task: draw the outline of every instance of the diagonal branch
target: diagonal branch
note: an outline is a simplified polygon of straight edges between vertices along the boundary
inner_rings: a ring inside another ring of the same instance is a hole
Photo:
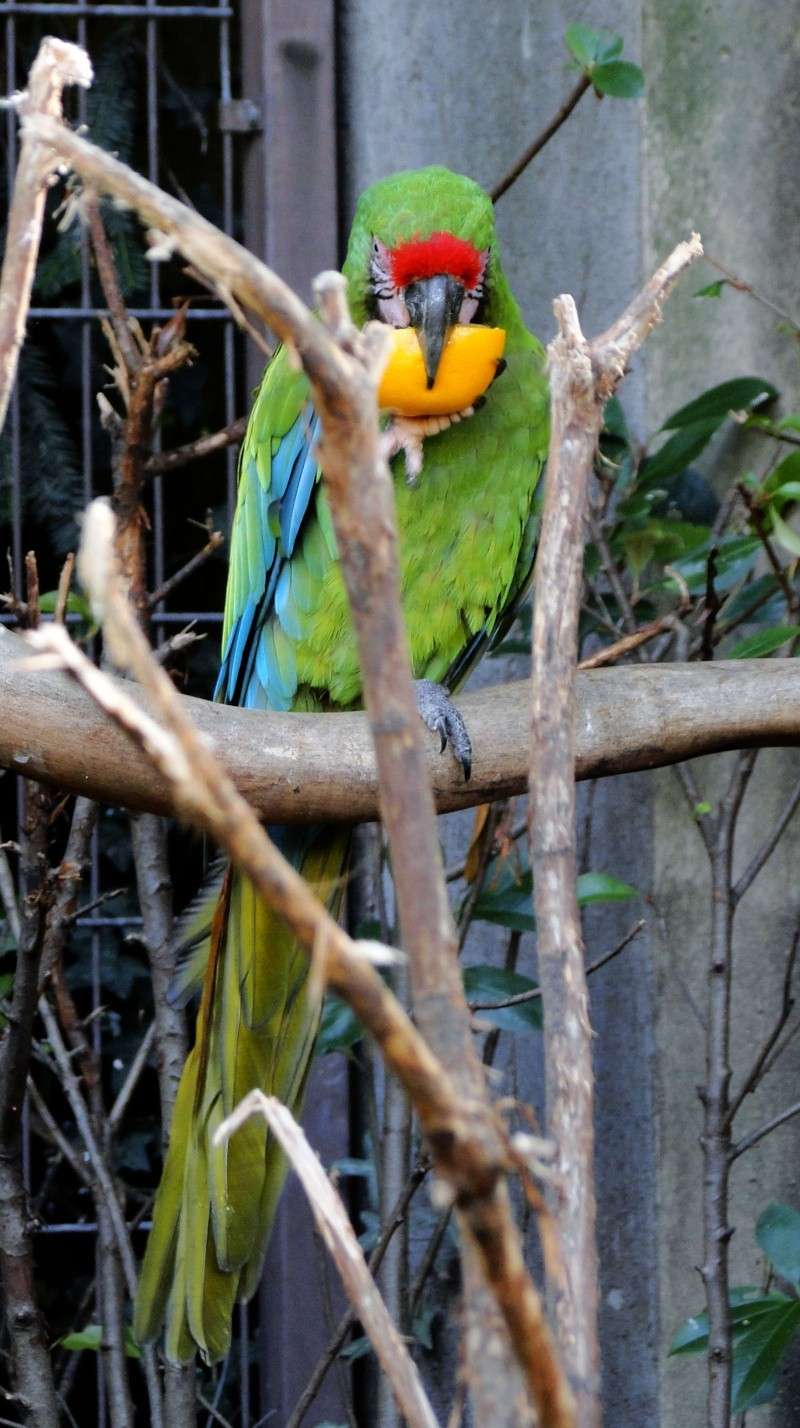
[[[262,1115],[303,1185],[321,1235],[338,1269],[348,1296],[371,1341],[409,1428],[437,1428],[437,1422],[410,1354],[391,1318],[368,1267],[344,1206],[304,1133],[289,1111],[278,1099],[254,1089],[220,1126],[215,1135],[215,1144],[222,1144],[252,1115]]]
[[[171,788],[176,811],[220,842],[258,890],[289,923],[312,957],[312,965],[350,1005],[375,1038],[385,1058],[412,1098],[436,1165],[498,1305],[543,1428],[572,1428],[569,1392],[555,1358],[538,1297],[523,1264],[518,1236],[510,1216],[505,1176],[511,1165],[503,1131],[489,1103],[463,1094],[372,967],[367,950],[352,942],[272,843],[188,717],[169,677],[153,658],[114,568],[113,519],[106,502],[94,502],[84,521],[84,543],[79,561],[80,576],[91,596],[95,617],[103,621],[106,647],[117,666],[129,670],[145,684],[163,725],[141,712],[129,699],[121,682],[116,685],[70,642],[63,627],[51,626],[30,637],[35,648],[64,665],[149,756]]]

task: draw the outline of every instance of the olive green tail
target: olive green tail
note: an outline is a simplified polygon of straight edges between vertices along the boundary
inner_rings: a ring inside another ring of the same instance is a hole
[[[234,1302],[249,1298],[258,1286],[270,1231],[287,1170],[284,1158],[261,1118],[253,1117],[222,1147],[212,1146],[216,1127],[254,1087],[279,1097],[295,1114],[299,1112],[319,1021],[320,1005],[308,995],[308,955],[283,923],[239,873],[227,871],[217,897],[209,938],[196,1041],[185,1065],[174,1108],[169,1148],[155,1204],[135,1308],[134,1333],[139,1342],[152,1341],[166,1325],[165,1348],[169,1360],[186,1363],[198,1350],[207,1361],[219,1360],[229,1350]],[[347,829],[331,828],[282,833],[283,849],[323,900],[336,911],[340,905],[350,840]]]

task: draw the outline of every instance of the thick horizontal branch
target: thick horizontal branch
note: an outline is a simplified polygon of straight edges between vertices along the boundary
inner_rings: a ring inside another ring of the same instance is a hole
[[[658,767],[697,756],[739,747],[800,745],[800,665],[794,660],[761,660],[591,670],[577,674],[576,776],[584,779]],[[213,742],[240,789],[261,815],[275,822],[370,819],[377,815],[377,773],[368,724],[363,714],[264,714],[186,697],[192,719]],[[172,805],[169,793],[146,760],[63,672],[30,672],[16,663],[30,654],[20,638],[0,626],[0,766],[101,801],[139,810],[168,813]],[[433,738],[428,757],[438,809],[443,812],[522,792],[527,782],[528,688],[526,681],[464,695],[459,702],[473,737],[473,775],[468,785],[449,754],[440,755]],[[147,708],[147,698],[126,680],[126,690]]]

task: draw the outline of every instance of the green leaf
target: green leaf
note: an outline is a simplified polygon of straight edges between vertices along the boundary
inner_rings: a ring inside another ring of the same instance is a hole
[[[732,1382],[732,1410],[741,1413],[758,1402],[765,1402],[764,1393],[773,1387],[770,1383],[786,1348],[800,1328],[800,1302],[794,1300],[775,1307],[772,1311],[758,1316],[750,1330],[735,1342]]]
[[[340,1351],[339,1357],[351,1362],[364,1357],[372,1351],[371,1341],[365,1336],[360,1336],[352,1341]]]
[[[734,1338],[748,1331],[757,1320],[792,1302],[787,1296],[780,1294],[764,1295],[756,1286],[739,1286],[731,1289],[729,1295],[730,1322]],[[668,1356],[706,1352],[708,1341],[708,1316],[706,1310],[685,1320],[677,1331],[669,1347]]]
[[[568,49],[583,68],[590,68],[597,60],[601,37],[601,33],[581,24],[573,24],[567,27],[564,37]]]
[[[325,1000],[315,1051],[315,1055],[322,1056],[336,1052],[347,1052],[363,1038],[364,1033],[363,1026],[347,1004],[338,998],[335,994],[329,993]]]
[[[800,451],[793,451],[784,457],[773,469],[761,487],[761,491],[773,497],[784,484],[792,484],[800,482]],[[756,480],[756,489],[758,489],[758,484]]]
[[[595,66],[613,61],[623,51],[623,40],[620,35],[604,29],[596,30],[581,24],[574,24],[567,27],[564,37],[568,48],[583,69],[592,71]]]
[[[728,659],[752,659],[765,657],[792,639],[800,635],[800,627],[786,626],[777,626],[759,632],[739,642],[733,649],[726,652],[724,657]]]
[[[532,903],[532,876],[529,866],[520,867],[509,860],[502,861],[498,867],[497,859],[488,869],[484,888],[476,901],[473,915],[478,920],[501,925],[510,929],[524,932],[534,930],[535,924]],[[580,876],[577,882],[578,904],[584,906],[594,902],[624,900],[637,895],[637,891],[613,876],[601,873],[587,873]]]
[[[603,410],[603,431],[628,445],[631,443],[630,433],[623,407],[617,396],[612,396],[606,403]]]
[[[722,593],[730,589],[742,579],[755,562],[762,549],[760,540],[756,537],[730,537],[717,545],[715,585],[718,593]],[[687,556],[672,562],[677,572],[684,578],[691,594],[702,593],[706,585],[707,560],[712,544],[710,539]],[[673,589],[676,582],[667,575],[654,588]]]
[[[723,289],[727,284],[727,280],[723,278],[715,281],[708,285],[694,292],[693,296],[697,298],[720,298]]]
[[[744,377],[728,381],[708,390],[699,397],[672,414],[663,424],[662,430],[673,430],[693,425],[699,421],[714,420],[720,425],[732,410],[749,410],[778,397],[779,393],[773,385],[764,379],[755,377]]]
[[[476,920],[488,922],[523,932],[533,930],[534,922],[532,907],[532,880],[529,868],[516,866],[509,859],[502,862],[495,860],[489,867],[483,888],[475,904],[473,915]]]
[[[727,599],[719,617],[719,622],[726,625],[738,620],[741,616],[748,615],[751,621],[761,621],[764,609],[769,609],[772,602],[768,600],[750,615],[753,605],[768,593],[773,597],[780,589],[776,576],[770,573],[759,577],[746,584]]]
[[[90,1350],[96,1352],[101,1349],[103,1332],[101,1324],[88,1324],[82,1331],[78,1331],[68,1334],[58,1341],[60,1345],[71,1351]],[[141,1352],[133,1337],[132,1330],[126,1325],[124,1339],[125,1354],[128,1358],[141,1358]]]
[[[600,902],[623,901],[639,896],[638,890],[612,875],[601,873],[589,872],[579,876],[577,880],[577,900],[580,907]]]
[[[778,542],[794,556],[800,556],[800,535],[787,524],[775,509],[771,507],[770,511],[773,527],[773,533]]]
[[[608,63],[596,64],[591,70],[592,85],[599,93],[614,97],[629,99],[640,97],[644,90],[644,77],[641,69],[631,62],[615,60]]]
[[[464,986],[467,999],[471,1004],[486,1002],[496,1002],[536,989],[537,984],[527,977],[515,972],[485,964],[478,964],[464,968]],[[518,1032],[541,1028],[542,1022],[541,1001],[538,997],[511,1007],[478,1010],[477,1014],[480,1019],[507,1031]]]
[[[76,592],[70,592],[67,598],[66,607],[66,613],[78,615],[82,619],[88,623],[92,622],[91,607],[85,597]],[[54,614],[58,591],[48,591],[40,596],[40,609],[43,614]]]
[[[422,1304],[412,1319],[412,1334],[414,1338],[421,1346],[431,1353],[434,1347],[433,1336],[433,1330],[436,1319],[441,1315],[441,1308],[434,1304]]]
[[[800,481],[792,480],[783,483],[770,491],[770,505],[778,504],[782,505],[789,501],[797,501],[800,497]]]
[[[800,1286],[800,1213],[791,1207],[778,1203],[771,1203],[762,1214],[756,1224],[755,1237],[758,1244],[770,1261],[777,1274],[791,1283]]]
[[[723,418],[709,417],[685,426],[678,430],[663,443],[654,455],[648,455],[641,468],[641,479],[649,484],[656,481],[662,481],[683,471],[704,449],[721,424]]]

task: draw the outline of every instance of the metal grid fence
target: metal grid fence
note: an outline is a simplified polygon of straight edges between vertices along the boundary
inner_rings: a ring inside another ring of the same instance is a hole
[[[227,5],[163,4],[156,0],[122,4],[0,2],[5,54],[5,92],[10,94],[24,85],[32,49],[44,31],[75,40],[90,51],[112,38],[121,21],[136,27],[142,42],[136,51],[144,95],[143,156],[146,174],[153,182],[166,182],[162,172],[163,70],[159,62],[163,26],[170,24],[171,40],[195,47],[213,35],[212,48],[217,57],[216,96],[221,116],[232,97],[233,6]],[[49,327],[64,334],[66,345],[78,349],[80,369],[80,455],[85,503],[109,485],[109,474],[97,458],[105,439],[100,435],[95,396],[102,383],[97,325],[105,309],[97,305],[86,234],[80,238],[79,299],[57,304],[31,306],[29,331],[44,333]],[[229,422],[244,408],[244,398],[237,385],[237,369],[242,367],[241,341],[226,309],[210,300],[189,305],[188,336],[203,328],[218,335],[223,381],[203,419],[211,430]],[[29,538],[26,531],[20,395],[17,388],[9,411],[10,543],[18,595]],[[101,967],[105,936],[118,935],[142,923],[138,916],[113,917],[97,911],[78,921],[91,937],[92,1011],[97,1013],[102,1006]],[[218,215],[226,232],[234,232],[235,136],[228,128],[220,134],[215,174],[206,175],[217,191]],[[173,563],[167,551],[164,477],[154,477],[150,497],[152,544],[150,563],[151,588],[160,588]],[[192,620],[216,633],[221,619],[219,604],[213,609],[181,609],[162,601],[152,613],[158,641],[165,637],[165,627],[184,625]],[[251,1412],[247,1310],[242,1308],[238,1334],[239,1380],[238,1422],[246,1425],[255,1421]],[[163,299],[164,279],[159,263],[150,266],[148,301],[130,308],[131,314],[147,323],[174,315]],[[40,1232],[56,1242],[67,1236],[95,1234],[92,1221],[61,1221],[42,1224]],[[10,109],[6,115],[6,171],[9,199],[17,160],[16,116]],[[101,894],[102,832],[95,832],[89,878],[89,900],[93,904]],[[235,495],[235,451],[229,447],[224,457],[228,529]],[[97,1426],[103,1428],[108,1423],[104,1381],[97,1355]],[[102,1054],[102,1016],[92,1015],[91,1024],[95,1054]],[[24,1165],[29,1179],[31,1162],[30,1132],[25,1124]],[[81,92],[73,118],[86,120],[87,97]],[[172,480],[169,497],[187,506],[189,499]],[[24,808],[24,785],[21,779],[17,798],[18,821]]]

